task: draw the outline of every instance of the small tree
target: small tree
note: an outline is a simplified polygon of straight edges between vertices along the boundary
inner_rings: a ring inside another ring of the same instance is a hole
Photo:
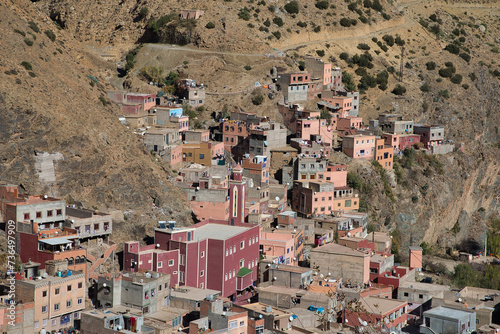
[[[324,50],[316,50],[316,52],[319,57],[323,57],[325,54]]]
[[[431,62],[427,62],[426,65],[427,70],[434,70],[436,67],[436,63],[432,61]]]
[[[208,22],[205,27],[208,29],[213,29],[215,28],[215,24],[212,22]]]
[[[284,9],[290,14],[298,14],[299,12],[299,6],[298,2],[294,0],[288,3],[284,6]]]
[[[262,104],[264,99],[264,96],[261,94],[257,94],[253,96],[251,101],[252,101],[253,104],[257,106]]]
[[[324,10],[328,9],[329,5],[329,2],[326,0],[319,0],[321,1],[317,1],[315,5],[318,9]]]
[[[400,96],[405,94],[406,92],[406,88],[403,86],[398,84],[392,91],[393,94],[398,95]]]
[[[282,27],[284,24],[283,20],[279,17],[275,17],[274,19],[273,17],[273,23],[277,25],[278,27]]]

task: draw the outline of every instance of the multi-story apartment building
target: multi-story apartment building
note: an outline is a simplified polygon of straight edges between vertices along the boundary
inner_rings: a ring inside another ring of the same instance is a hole
[[[302,72],[300,73],[285,73],[279,74],[278,80],[278,84],[279,88],[283,93],[286,103],[291,103],[299,101],[306,101],[308,98],[308,88],[311,81],[309,73]]]
[[[257,277],[257,267],[259,259],[259,229],[257,225],[250,227],[223,225],[206,221],[195,225],[189,228],[177,228],[172,224],[168,227],[164,226],[155,229],[155,244],[142,247],[135,241],[125,243],[123,269],[135,272],[139,270],[152,270],[171,274],[171,285],[184,285],[221,291],[223,296],[232,298],[245,293],[245,289],[252,285]]]
[[[249,154],[254,155],[261,155],[270,156],[270,152],[273,148],[282,147],[286,145],[287,133],[287,129],[281,126],[281,124],[273,122],[262,122],[257,126],[253,127],[250,131],[249,144]]]
[[[80,239],[95,238],[97,237],[106,238],[110,236],[112,232],[112,228],[113,224],[111,215],[106,213],[100,212],[96,210],[82,209],[70,207],[66,207],[66,219],[64,226],[68,228],[77,230]]]
[[[34,303],[35,314],[34,319],[34,329],[35,333],[58,331],[62,329],[74,327],[74,319],[80,319],[81,313],[85,308],[86,284],[85,274],[80,271],[68,270],[67,260],[57,260],[55,261],[48,261],[45,263],[46,273],[32,279],[16,280],[16,297],[20,300]]]

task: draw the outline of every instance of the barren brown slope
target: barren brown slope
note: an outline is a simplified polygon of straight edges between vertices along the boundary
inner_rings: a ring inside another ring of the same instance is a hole
[[[88,55],[82,46],[64,31],[59,31],[51,20],[40,12],[31,1],[17,0],[0,1],[0,117],[0,180],[22,185],[29,193],[44,193],[72,200],[81,201],[88,207],[130,209],[150,214],[153,201],[163,209],[167,216],[187,221],[189,216],[184,194],[167,181],[169,173],[143,149],[142,141],[137,138],[120,123],[112,107],[103,105],[99,98],[108,86],[105,81],[112,71],[107,64]],[[47,166],[34,165],[44,152],[56,155],[60,153],[61,160],[54,161],[55,181],[46,176]],[[55,34],[57,38],[53,42],[44,32],[50,30]],[[27,21],[32,21],[39,27],[39,33],[32,29]],[[20,65],[27,61],[32,67],[31,71]],[[88,75],[96,77],[99,83],[93,84]],[[39,177],[40,169],[45,172]]]

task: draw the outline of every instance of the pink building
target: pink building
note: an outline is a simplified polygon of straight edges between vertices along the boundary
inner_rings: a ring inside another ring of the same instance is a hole
[[[331,214],[334,209],[334,204],[333,200],[334,194],[334,183],[318,181],[294,181],[294,185],[292,199],[292,209],[297,212],[305,216],[326,215]]]
[[[125,103],[121,105],[123,113],[129,115],[133,115],[140,114],[144,112],[144,108],[143,104],[135,103],[137,104],[129,103]]]
[[[326,98],[322,98],[322,100],[326,101],[330,106],[334,108],[336,112],[338,112],[341,118],[346,117],[348,116],[353,104],[352,97],[342,96],[331,96],[333,97]]]
[[[259,258],[259,226],[248,227],[223,225],[206,221],[187,228],[174,228],[174,225],[164,226],[155,229],[155,243],[151,245],[141,247],[137,241],[126,242],[124,248],[124,270],[136,272],[140,270],[152,270],[171,274],[171,286],[184,285],[221,291],[222,296],[232,298],[245,294],[248,287],[252,286],[257,278],[257,269]]]
[[[297,266],[299,260],[301,260],[303,256],[303,252],[304,230],[294,230],[262,229],[261,232],[260,245],[261,253],[268,259],[275,260],[279,264],[293,265]]]
[[[341,69],[336,67],[337,68],[333,68],[331,74],[333,83],[333,87],[335,90],[340,88],[343,87],[342,80],[342,71]]]
[[[232,176],[229,182],[229,197],[230,211],[229,220],[231,226],[238,226],[243,224],[245,219],[245,198],[247,189],[246,185],[246,181],[243,177],[243,170],[239,164],[233,170]]]
[[[347,165],[337,164],[328,164],[326,168],[323,179],[328,182],[333,182],[334,186],[337,187],[346,187],[347,185]]]
[[[375,155],[375,136],[371,135],[363,135],[359,134],[355,135],[344,136],[342,144],[342,150],[345,154],[354,159],[373,159]]]
[[[172,145],[169,147],[165,148],[165,151],[164,160],[168,162],[172,168],[177,168],[181,166],[182,160],[182,145]]]
[[[143,106],[143,111],[147,111],[156,105],[156,94],[152,94],[132,93],[127,93],[126,96],[126,101],[127,103],[140,104]]]
[[[395,153],[396,152],[403,151],[407,148],[411,149],[413,145],[420,143],[420,135],[416,134],[395,134],[385,133],[381,136],[385,139],[385,145],[389,145],[393,147]]]
[[[313,135],[317,135],[321,136],[321,140],[328,143],[332,143],[333,138],[333,134],[332,130],[328,125],[326,120],[318,118],[314,119],[309,119],[305,116],[304,118],[296,120],[294,126],[297,138],[300,138],[306,140],[311,140]]]
[[[267,156],[256,156],[244,159],[242,163],[242,168],[244,169],[243,174],[245,177],[253,179],[255,185],[260,186],[269,185],[269,164]]]
[[[337,123],[337,127],[338,135],[341,136],[348,135],[350,129],[360,129],[362,126],[363,122],[362,117],[357,117],[347,116],[349,117],[342,118],[338,118]]]

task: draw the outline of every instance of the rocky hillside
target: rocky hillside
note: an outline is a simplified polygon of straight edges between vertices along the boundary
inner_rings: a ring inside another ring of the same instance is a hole
[[[10,0],[0,11],[2,31],[0,57],[0,84],[2,137],[0,175],[3,180],[21,183],[31,192],[46,192],[94,205],[99,203],[118,208],[141,207],[148,210],[153,200],[174,215],[180,206],[182,219],[187,220],[183,198],[166,180],[169,171],[146,155],[138,141],[117,122],[112,106],[105,106],[99,99],[110,81],[140,91],[155,91],[140,76],[140,70],[147,66],[163,67],[164,72],[181,71],[206,85],[208,108],[198,115],[199,126],[209,124],[211,112],[235,108],[251,111],[279,120],[275,104],[281,95],[255,106],[251,101],[255,95],[267,96],[267,91],[254,88],[255,82],[270,83],[269,70],[273,65],[283,71],[298,70],[304,55],[316,55],[344,69],[346,85],[362,91],[361,116],[367,121],[382,112],[397,112],[418,123],[446,125],[446,138],[456,143],[464,143],[465,151],[434,157],[418,154],[402,157],[395,172],[384,173],[368,162],[350,164],[364,206],[380,230],[399,231],[402,247],[425,240],[449,248],[471,235],[482,242],[488,218],[499,210],[500,176],[500,125],[499,2],[485,0],[421,1],[350,0],[299,1],[290,8],[288,0],[260,1],[115,0],[105,1],[40,0],[35,2]],[[135,58],[135,67],[126,78],[116,78],[116,62],[123,62],[126,52],[139,42],[159,42],[170,44],[146,44]],[[200,9],[206,13],[196,22],[181,22],[177,14],[183,9]],[[403,66],[403,79],[398,81],[401,62]],[[189,43],[185,46],[171,46],[172,42]],[[53,161],[54,170],[46,169],[48,161]],[[39,26],[40,33],[29,23],[30,19]]]
[[[59,30],[54,22],[31,2],[22,0],[9,0],[0,2],[0,77],[0,180],[21,185],[28,193],[42,193],[64,198],[70,202],[80,200],[85,206],[103,209],[134,210],[139,213],[161,215],[161,210],[152,211],[152,202],[164,210],[164,217],[172,217],[186,223],[190,217],[183,194],[167,180],[170,172],[150,156],[143,148],[142,142],[120,123],[113,108],[104,97],[104,90],[112,88],[107,82],[115,70],[106,63],[87,53],[84,46],[65,30]]]

